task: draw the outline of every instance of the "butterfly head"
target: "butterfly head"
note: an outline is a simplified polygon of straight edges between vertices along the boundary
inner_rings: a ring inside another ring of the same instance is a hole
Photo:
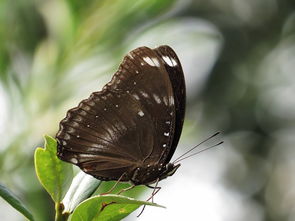
[[[167,178],[168,176],[172,176],[180,166],[182,164],[178,164],[168,163],[167,165],[166,163],[165,169],[162,173],[160,177],[160,180]]]

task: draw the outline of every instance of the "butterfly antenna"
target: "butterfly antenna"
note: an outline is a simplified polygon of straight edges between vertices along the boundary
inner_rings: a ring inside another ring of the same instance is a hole
[[[201,150],[195,153],[189,155],[180,159],[178,157],[178,160],[176,160],[173,162],[174,164],[179,162],[183,160],[191,157],[205,151],[220,145],[224,143],[222,140],[221,142],[220,142],[216,144]]]
[[[173,163],[179,162],[179,159],[186,155],[198,147],[204,143],[220,134],[220,132],[216,132],[216,133],[207,138],[192,148],[180,156],[176,159],[175,159]]]

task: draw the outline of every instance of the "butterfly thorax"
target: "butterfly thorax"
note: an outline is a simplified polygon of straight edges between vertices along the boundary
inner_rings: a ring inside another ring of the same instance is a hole
[[[175,165],[171,163],[167,163],[169,164],[149,164],[145,166],[141,167],[137,167],[133,172],[132,176],[130,180],[132,184],[139,185],[144,185],[151,184],[166,178],[173,175],[180,165],[180,164]]]

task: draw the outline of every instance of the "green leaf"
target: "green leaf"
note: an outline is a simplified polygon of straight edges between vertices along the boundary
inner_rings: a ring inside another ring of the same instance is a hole
[[[145,201],[141,201],[131,198],[123,196],[108,194],[110,195],[102,195],[92,197],[86,200],[80,204],[74,211],[72,215],[71,221],[87,220],[88,221],[115,221],[123,219],[125,217],[142,205],[147,205],[161,207],[165,208],[163,206]]]
[[[5,200],[13,207],[21,213],[27,218],[32,221],[34,220],[32,213],[30,212],[18,198],[18,197],[11,192],[4,186],[0,184],[0,196]]]
[[[50,195],[55,202],[60,202],[62,198],[65,194],[71,182],[73,175],[72,165],[68,163],[62,161],[58,158],[56,154],[57,150],[57,143],[55,139],[49,136],[45,135],[45,149],[38,147],[35,152],[35,167],[38,178],[40,182]]]

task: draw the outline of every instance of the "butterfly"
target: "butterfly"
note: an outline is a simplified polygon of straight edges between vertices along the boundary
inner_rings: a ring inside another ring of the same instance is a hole
[[[185,113],[186,93],[184,76],[180,61],[171,47],[165,45],[154,49],[146,47],[140,47],[133,50],[126,55],[110,82],[105,85],[102,90],[91,94],[89,98],[81,101],[78,106],[68,111],[66,116],[60,123],[59,131],[56,136],[57,142],[57,154],[60,159],[78,166],[86,173],[102,181],[111,181],[130,182],[134,185],[148,185],[159,181],[173,175],[180,165],[170,162],[179,141],[183,125]]]

